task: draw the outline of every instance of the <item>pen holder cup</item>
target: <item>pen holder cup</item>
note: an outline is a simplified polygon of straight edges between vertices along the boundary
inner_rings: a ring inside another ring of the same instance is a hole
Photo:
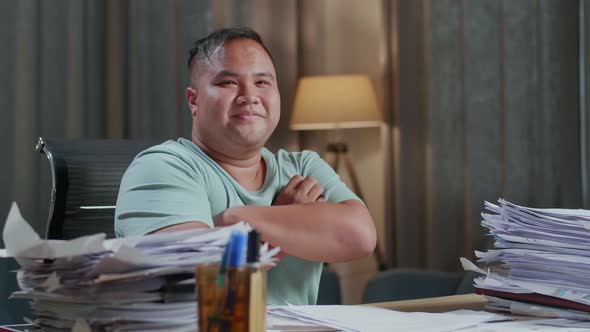
[[[266,269],[255,266],[247,266],[239,268],[230,268],[224,275],[220,275],[220,264],[209,264],[196,267],[197,308],[199,332],[265,332],[266,300],[267,296]]]

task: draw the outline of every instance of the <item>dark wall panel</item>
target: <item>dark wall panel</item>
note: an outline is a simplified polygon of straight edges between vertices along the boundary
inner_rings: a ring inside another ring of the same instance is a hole
[[[25,71],[32,78],[39,78],[39,105],[41,112],[41,132],[44,136],[63,137],[67,134],[67,97],[68,61],[68,14],[69,10],[67,1],[57,1],[53,2],[41,1],[38,9],[39,14],[38,21],[34,19],[28,21],[33,29],[30,36],[32,41],[38,43],[38,50],[33,50],[33,54],[39,54],[38,61],[39,77],[36,73]],[[37,130],[31,130],[30,133],[37,133]],[[62,119],[58,123],[53,119]],[[27,117],[30,119],[35,117]]]
[[[542,206],[555,206],[561,204],[561,184],[559,180],[560,167],[559,159],[554,156],[560,153],[560,126],[561,120],[560,112],[556,112],[560,107],[560,95],[561,77],[559,41],[560,35],[559,23],[560,19],[555,13],[559,13],[559,3],[552,1],[540,1],[537,11],[539,46],[538,45],[540,82],[538,97],[538,108],[537,112],[540,119],[537,123],[536,133],[538,146],[537,151],[540,166],[535,177],[537,186],[535,204]],[[541,45],[548,45],[542,48]]]
[[[430,243],[428,266],[438,269],[458,269],[458,259],[463,239],[460,235],[464,217],[463,211],[465,130],[464,93],[462,32],[462,13],[460,2],[449,0],[430,1],[430,24],[432,28],[430,52],[431,66],[430,96],[431,100],[429,119],[431,155],[431,214],[429,222],[429,235],[427,239]]]
[[[86,117],[84,107],[84,101],[88,99],[86,95],[84,69],[86,52],[85,41],[86,29],[84,16],[85,6],[85,2],[70,2],[66,12],[63,13],[65,21],[67,25],[67,31],[65,37],[66,46],[65,50],[66,72],[64,78],[66,79],[64,89],[66,96],[64,100],[65,104],[66,121],[65,122],[66,129],[65,133],[66,137],[73,138],[80,137],[86,128]]]
[[[12,143],[14,132],[14,123],[15,113],[9,110],[14,109],[15,102],[15,89],[16,67],[14,66],[13,57],[5,57],[0,57],[0,91],[4,92],[0,101],[0,148],[3,152],[0,156],[0,169],[2,174],[13,174],[14,170],[14,158],[13,160],[14,147]],[[16,31],[17,26],[16,15],[17,9],[12,0],[0,0],[0,45],[4,45],[5,49],[15,51],[17,46]],[[4,220],[13,200],[7,194],[0,194],[0,226],[4,226]],[[1,192],[5,193],[11,191],[13,181],[11,176],[0,176],[0,188],[4,188]],[[0,246],[4,247],[2,239],[0,237]]]
[[[559,43],[557,47],[560,52],[559,66],[560,70],[559,108],[555,111],[561,115],[559,128],[561,133],[559,150],[553,150],[553,155],[559,155],[559,169],[561,188],[560,194],[562,198],[559,205],[564,207],[577,208],[582,207],[581,196],[580,137],[579,92],[579,83],[578,32],[579,4],[574,1],[560,2],[560,8],[556,11],[559,18],[557,29],[559,33]]]
[[[168,2],[150,0],[146,1],[130,1],[129,22],[131,27],[128,39],[131,47],[128,60],[130,67],[130,82],[132,86],[130,97],[130,109],[132,113],[129,121],[130,131],[130,136],[134,138],[146,138],[151,137],[165,139],[169,138],[175,129],[174,73],[175,73],[173,54],[174,47],[173,40],[173,9]]]
[[[466,217],[465,221],[467,252],[473,249],[483,249],[486,244],[486,240],[483,236],[480,224],[480,215],[484,200],[494,201],[500,196],[501,190],[502,164],[502,135],[501,119],[502,99],[500,65],[499,5],[496,0],[474,1],[463,1],[464,39],[465,110],[466,122],[465,132],[466,148],[466,170],[465,197]]]
[[[59,93],[59,86],[53,86],[51,80],[46,77],[48,71],[61,73],[60,62],[45,64],[52,69],[42,69],[43,62],[45,57],[43,53],[45,49],[51,49],[47,53],[50,58],[59,57],[59,52],[53,47],[49,47],[40,41],[40,37],[43,25],[36,23],[42,21],[43,17],[40,12],[38,2],[32,1],[21,1],[16,7],[17,22],[16,41],[16,51],[10,60],[15,64],[16,74],[14,78],[14,92],[13,125],[14,134],[10,141],[14,148],[12,158],[14,165],[12,175],[13,185],[9,197],[18,203],[24,217],[32,223],[36,230],[41,230],[39,203],[39,190],[36,186],[39,174],[39,162],[32,150],[36,141],[36,137],[42,134],[55,132],[43,126],[51,116],[50,111],[52,106],[61,107],[62,112],[58,112],[55,118],[64,119],[64,104],[58,99],[64,95]],[[62,84],[63,80],[56,80],[55,85]],[[63,125],[57,128],[63,130]],[[47,86],[47,90],[42,90]],[[52,97],[53,92],[56,96]],[[47,13],[52,15],[56,13]]]
[[[536,96],[538,90],[537,43],[537,26],[535,16],[536,11],[534,1],[502,1],[503,24],[502,29],[503,47],[502,54],[503,60],[504,116],[504,198],[513,201],[518,204],[527,204],[534,201],[535,194],[534,175],[538,174],[535,153],[536,144],[535,127],[540,118],[537,110],[539,106]]]
[[[428,65],[425,60],[426,29],[424,25],[424,9],[422,1],[399,1],[398,29],[400,38],[398,50],[399,58],[399,102],[398,127],[400,132],[399,189],[399,209],[395,213],[397,221],[397,236],[395,246],[399,257],[397,261],[400,266],[426,266],[426,208],[426,118],[425,113],[429,104],[425,89],[427,85]]]
[[[91,138],[99,138],[104,137],[106,133],[105,96],[105,62],[104,57],[106,53],[105,40],[106,36],[105,29],[105,4],[104,0],[88,0],[83,2],[82,12],[77,14],[86,18],[80,21],[81,28],[84,32],[81,42],[81,46],[84,52],[84,56],[81,70],[83,74],[81,84],[83,88],[82,113],[81,125],[84,129],[81,136]]]

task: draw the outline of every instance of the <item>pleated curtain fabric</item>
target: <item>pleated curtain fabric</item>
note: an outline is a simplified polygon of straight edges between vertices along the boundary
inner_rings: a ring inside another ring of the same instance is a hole
[[[396,210],[392,212],[395,225],[387,243],[393,244],[390,257],[397,266],[408,266],[451,271],[460,269],[458,256],[473,256],[473,249],[484,249],[492,239],[484,237],[480,217],[484,200],[494,201],[500,197],[528,206],[551,207],[588,208],[581,195],[582,181],[579,93],[578,2],[548,1],[476,1],[426,0],[422,1],[396,1],[398,40],[397,78],[399,87],[394,127],[399,134],[394,143],[398,165],[393,187]]]
[[[3,50],[0,54],[0,149],[0,227],[2,227],[12,200],[18,203],[24,216],[39,233],[43,234],[48,214],[50,179],[49,167],[44,157],[33,150],[38,136],[58,138],[127,138],[164,140],[180,136],[188,136],[190,132],[190,113],[184,102],[184,88],[188,81],[186,65],[187,53],[193,41],[206,35],[210,29],[210,4],[208,0],[148,1],[91,0],[87,1],[68,0],[54,1],[25,0],[21,1],[0,0],[0,42]],[[9,294],[16,289],[15,273],[8,272],[15,269],[16,263],[6,260],[0,260],[0,323],[20,322],[27,306],[21,301],[7,301]]]

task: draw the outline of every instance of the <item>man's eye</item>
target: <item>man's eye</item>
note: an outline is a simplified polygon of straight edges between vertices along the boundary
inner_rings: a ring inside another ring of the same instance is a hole
[[[255,84],[260,85],[266,86],[270,85],[270,82],[266,81],[259,81]]]
[[[222,81],[217,84],[220,86],[227,86],[235,84],[237,84],[236,82],[232,81]]]

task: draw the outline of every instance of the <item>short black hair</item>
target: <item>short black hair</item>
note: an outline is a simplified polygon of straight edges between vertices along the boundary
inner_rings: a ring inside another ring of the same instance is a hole
[[[226,27],[214,31],[206,37],[197,40],[189,51],[188,66],[190,73],[192,65],[194,59],[200,60],[209,59],[213,52],[220,47],[232,40],[249,39],[258,43],[266,52],[274,63],[273,57],[270,52],[264,44],[259,34],[251,28],[245,27]]]

